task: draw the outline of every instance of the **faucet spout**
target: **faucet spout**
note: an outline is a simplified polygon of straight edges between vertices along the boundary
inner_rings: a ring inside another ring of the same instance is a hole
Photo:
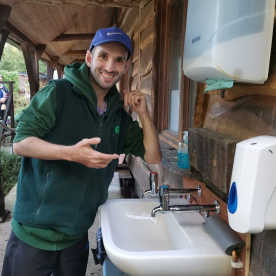
[[[156,207],[152,210],[151,215],[151,217],[155,217],[156,212],[164,211],[162,210],[164,209],[160,206],[159,206],[157,207]]]

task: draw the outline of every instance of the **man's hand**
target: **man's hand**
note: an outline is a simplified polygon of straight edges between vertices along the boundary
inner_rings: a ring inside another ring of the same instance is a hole
[[[101,139],[97,137],[89,139],[84,139],[74,145],[70,146],[66,146],[54,144],[45,141],[39,138],[35,137],[29,137],[13,144],[13,149],[15,154],[22,156],[30,157],[45,160],[65,160],[70,161],[77,162],[86,166],[90,168],[104,168],[114,159],[118,159],[120,155],[114,154],[104,154],[92,149],[91,145],[95,145],[100,143]]]
[[[82,164],[90,168],[96,168],[96,169],[108,167],[106,166],[114,159],[118,159],[120,155],[114,154],[104,154],[92,149],[90,145],[95,145],[100,143],[101,139],[99,138],[92,138],[90,139],[84,139],[75,145],[71,146],[71,150],[70,150],[72,158],[71,161],[77,162]]]
[[[139,115],[144,115],[148,113],[147,105],[146,101],[145,96],[140,90],[136,90],[131,92],[129,92],[125,89],[123,90],[124,96],[124,106],[125,106],[129,105],[131,109],[137,113]]]
[[[0,101],[1,103],[5,103],[6,102],[6,98],[1,98]]]

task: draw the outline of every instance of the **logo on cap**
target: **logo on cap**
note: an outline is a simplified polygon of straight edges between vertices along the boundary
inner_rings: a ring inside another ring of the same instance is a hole
[[[118,32],[108,32],[107,35],[112,35],[117,34],[124,35],[122,33]]]

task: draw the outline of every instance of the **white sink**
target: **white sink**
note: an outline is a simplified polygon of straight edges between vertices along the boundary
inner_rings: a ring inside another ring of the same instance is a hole
[[[154,207],[159,206],[159,199],[114,199],[106,202],[101,208],[101,225],[103,236],[104,245],[108,256],[114,265],[126,273],[132,276],[223,276],[231,276],[231,257],[225,254],[216,242],[206,232],[202,226],[203,218],[197,213],[161,213],[157,212],[155,217],[151,217],[151,212]],[[174,204],[187,204],[187,200],[176,198],[177,202],[170,202]]]

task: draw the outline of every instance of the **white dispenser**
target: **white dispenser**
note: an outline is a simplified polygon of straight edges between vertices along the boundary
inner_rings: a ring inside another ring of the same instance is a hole
[[[268,73],[271,47],[274,18],[275,0],[193,0],[188,2],[188,9],[184,53],[183,69],[185,75],[191,79],[198,82],[205,82],[206,78],[220,80],[234,80],[239,82],[262,83],[267,79]]]
[[[276,184],[276,137],[272,136],[260,136],[258,137],[248,139],[237,144],[235,153],[228,204],[228,214],[229,224],[233,230],[242,233],[258,233],[266,229],[276,229],[276,194],[275,190]]]

